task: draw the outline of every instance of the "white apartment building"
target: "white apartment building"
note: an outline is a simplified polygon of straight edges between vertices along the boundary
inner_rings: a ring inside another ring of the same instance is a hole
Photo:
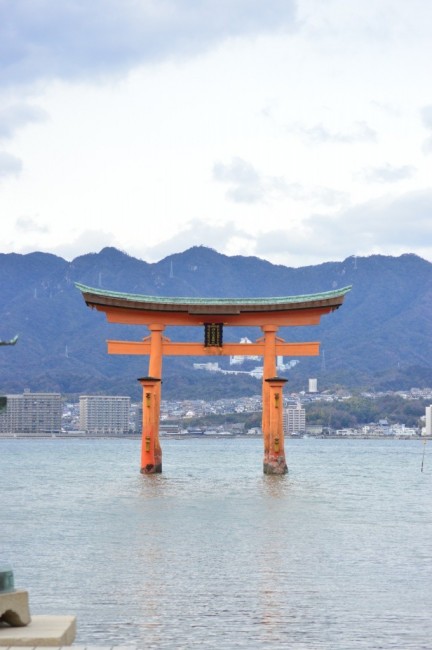
[[[432,405],[426,407],[425,412],[425,435],[428,436],[432,436]]]
[[[306,417],[305,410],[299,402],[296,406],[290,406],[284,411],[284,415],[283,422],[284,433],[288,435],[295,434],[300,434],[306,432]]]
[[[109,435],[124,434],[128,432],[130,427],[129,423],[130,417],[130,397],[124,396],[94,396],[84,395],[79,398],[80,413],[79,417],[80,429],[90,434],[99,435]]]
[[[0,414],[0,434],[4,433],[8,434],[25,435],[53,434],[61,432],[62,414],[62,402],[60,393],[32,393],[26,389],[23,394],[14,394],[6,396],[7,400],[6,407]]]
[[[229,358],[230,365],[242,365],[245,360],[260,360],[260,356],[252,355],[231,355]],[[252,341],[246,337],[240,338],[240,343],[247,345],[252,343]]]

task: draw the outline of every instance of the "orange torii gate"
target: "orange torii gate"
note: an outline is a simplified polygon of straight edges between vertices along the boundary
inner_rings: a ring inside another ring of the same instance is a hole
[[[262,397],[263,401],[262,426],[264,445],[264,474],[285,474],[287,470],[284,447],[282,390],[286,379],[276,376],[276,356],[319,356],[319,342],[288,343],[276,336],[280,326],[302,326],[318,324],[322,315],[329,313],[340,307],[350,286],[337,290],[308,295],[264,298],[207,298],[161,297],[130,294],[97,289],[76,283],[87,305],[105,313],[108,321],[112,323],[147,326],[151,334],[140,341],[108,341],[108,354],[149,355],[148,376],[139,379],[143,389],[143,418],[141,464],[141,474],[161,473],[162,469],[162,452],[159,439],[162,361],[164,355],[216,356],[221,355],[258,355],[263,357],[263,376]],[[246,345],[239,343],[223,343],[223,326],[259,326],[264,335],[253,343]],[[162,334],[166,326],[204,326],[204,342],[173,342]]]

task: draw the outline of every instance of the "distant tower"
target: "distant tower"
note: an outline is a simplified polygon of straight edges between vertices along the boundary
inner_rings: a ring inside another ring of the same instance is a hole
[[[102,274],[103,273],[99,272],[99,280],[98,278],[99,285],[97,286],[101,287],[102,285]]]
[[[170,272],[169,277],[171,280],[174,276],[173,271],[173,263],[171,259],[170,264]]]
[[[317,379],[315,378],[310,378],[308,383],[309,385],[308,392],[311,393],[316,393],[317,391]]]
[[[321,371],[324,372],[325,372],[326,368],[325,353],[324,349],[322,352],[322,353]]]

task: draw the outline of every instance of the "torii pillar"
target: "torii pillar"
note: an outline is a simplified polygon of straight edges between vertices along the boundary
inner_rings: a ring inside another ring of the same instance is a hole
[[[283,474],[287,472],[287,466],[285,458],[283,424],[283,400],[282,389],[286,380],[276,377],[276,348],[278,325],[265,325],[261,327],[264,334],[263,373],[262,399],[263,403],[262,416],[262,426],[264,446],[264,453],[263,470],[265,474]]]
[[[162,451],[159,438],[162,364],[163,351],[162,347],[163,341],[163,332],[166,327],[162,324],[149,324],[150,336],[149,375],[150,376],[138,379],[143,387],[143,402],[141,465],[141,473],[147,474],[162,473]]]
[[[143,389],[142,436],[141,459],[141,474],[153,474],[162,472],[162,453],[159,439],[160,385],[161,379],[153,377],[144,377],[139,379]]]
[[[268,388],[269,404],[269,421],[267,434],[264,437],[264,445],[265,443],[263,470],[264,474],[274,474],[279,475],[287,473],[288,469],[285,457],[283,422],[283,387],[288,379],[277,377],[265,379]]]

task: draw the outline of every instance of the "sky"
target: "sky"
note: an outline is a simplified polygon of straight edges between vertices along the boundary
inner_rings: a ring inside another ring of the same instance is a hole
[[[432,2],[427,0],[185,0],[0,0],[0,195],[1,253],[49,252],[68,260],[112,246],[150,263],[200,244],[228,255],[252,255],[286,266],[297,267],[371,254],[398,255],[412,252],[432,262]]]

